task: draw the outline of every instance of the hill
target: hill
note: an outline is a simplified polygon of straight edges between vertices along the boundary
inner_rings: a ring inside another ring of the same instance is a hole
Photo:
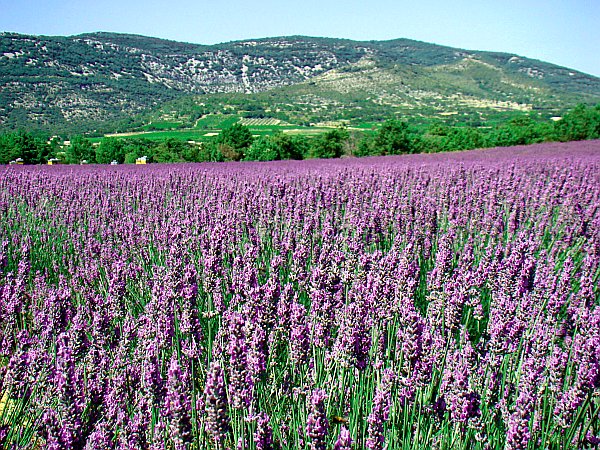
[[[231,113],[255,117],[269,117],[298,124],[331,121],[344,119],[357,122],[383,119],[392,115],[408,115],[425,119],[460,116],[471,121],[485,121],[509,112],[536,110],[548,116],[556,114],[579,103],[600,103],[600,79],[574,70],[512,54],[464,50],[404,39],[361,42],[337,39],[294,36],[241,41],[208,46],[176,42],[127,34],[97,33],[66,37],[33,36],[2,32],[0,41],[0,131],[23,128],[53,131],[132,129],[149,122],[177,126],[191,126],[210,116]]]

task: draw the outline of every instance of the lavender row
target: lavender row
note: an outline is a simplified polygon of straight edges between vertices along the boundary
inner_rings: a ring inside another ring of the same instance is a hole
[[[0,177],[0,442],[7,448],[241,449],[560,448],[593,448],[600,440],[600,145],[598,141],[453,154],[352,160],[136,167],[9,167]]]

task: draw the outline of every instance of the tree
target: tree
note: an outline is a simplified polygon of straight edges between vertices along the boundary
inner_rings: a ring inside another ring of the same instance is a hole
[[[490,135],[488,141],[488,145],[495,146],[504,146],[525,145],[554,140],[554,131],[550,125],[539,122],[530,115],[524,115],[512,118],[509,122],[495,129]]]
[[[92,143],[87,139],[81,136],[76,136],[71,139],[71,141],[66,151],[67,157],[67,162],[71,164],[80,164],[82,161],[95,162],[95,152]]]
[[[253,141],[253,137],[248,127],[245,126],[238,123],[232,125],[223,129],[216,140],[217,144],[239,151],[243,152],[243,151],[251,146]]]
[[[173,138],[169,138],[157,144],[159,145],[155,147],[152,157],[153,162],[163,163],[174,162],[179,162],[183,160],[182,154],[184,150],[185,145],[182,141]]]
[[[349,136],[348,131],[344,128],[337,128],[326,133],[319,135],[314,141],[310,152],[312,157],[317,158],[337,158],[343,155],[344,145]]]
[[[53,136],[50,140],[48,146],[48,154],[47,158],[45,162],[54,157],[54,158],[58,158],[57,154],[63,151],[61,145],[61,140],[62,139],[57,136]]]
[[[372,156],[376,156],[382,154],[378,152],[375,146],[375,140],[374,136],[365,135],[359,142],[354,154],[359,157]]]
[[[42,150],[41,146],[35,138],[29,133],[22,131],[18,131],[16,138],[16,145],[18,149],[19,156],[23,159],[26,164],[38,164],[40,161],[40,154]]]
[[[201,145],[191,144],[186,144],[182,149],[180,156],[184,161],[189,162],[199,162],[203,161],[201,153]]]
[[[455,128],[451,128],[445,138],[444,149],[448,151],[466,150],[471,149],[481,148],[485,146],[485,141],[483,136],[478,129],[469,127],[457,127]]]
[[[125,161],[125,153],[126,155],[125,145],[122,140],[113,138],[104,138],[100,143],[100,145],[96,148],[95,155],[96,162],[102,164],[110,164],[113,160],[122,163]]]
[[[263,136],[254,141],[250,148],[246,151],[245,160],[265,161],[295,159],[302,159],[305,146],[305,141],[293,138],[280,132],[272,135]]]
[[[14,139],[13,134],[4,134],[0,136],[0,164],[6,164],[13,160],[13,156],[15,153],[14,143]]]
[[[294,159],[304,159],[308,157],[310,150],[310,143],[308,137],[300,135],[295,136],[285,136],[290,146],[285,146],[284,150],[284,154],[289,156],[289,158]]]
[[[374,142],[375,152],[382,155],[395,155],[409,153],[411,152],[411,142],[409,129],[407,123],[396,120],[388,120],[383,124],[376,137]]]
[[[593,108],[580,104],[569,112],[560,120],[555,123],[555,129],[559,140],[563,141],[567,141],[591,139],[596,139],[600,138],[600,104]]]
[[[15,133],[10,133],[0,136],[0,163],[5,164],[18,158],[22,158],[25,164],[37,164],[46,162],[50,155],[51,149],[45,141],[35,138],[31,133],[23,131],[19,131]]]
[[[136,161],[138,157],[136,152],[129,152],[125,154],[124,163],[127,164],[135,164]]]
[[[280,159],[279,151],[276,144],[271,136],[262,136],[253,142],[246,152],[244,159],[251,161],[271,161]]]
[[[203,146],[199,147],[198,154],[198,161],[215,162],[220,162],[225,161],[217,143],[214,140],[206,142],[203,142]]]

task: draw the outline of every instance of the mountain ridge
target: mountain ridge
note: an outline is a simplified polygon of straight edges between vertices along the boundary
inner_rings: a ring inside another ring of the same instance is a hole
[[[139,38],[150,40],[208,48],[224,46],[234,44],[241,44],[252,41],[258,42],[279,39],[321,40],[336,41],[343,43],[380,44],[391,43],[420,44],[448,50],[469,53],[469,52],[482,54],[495,55],[510,55],[516,57],[535,63],[549,65],[594,78],[600,78],[600,76],[559,64],[550,62],[537,58],[532,58],[524,55],[508,52],[480,49],[468,49],[461,47],[454,47],[447,45],[434,43],[417,39],[403,38],[399,38],[376,40],[360,40],[345,38],[321,36],[299,35],[286,35],[256,38],[241,39],[219,42],[213,44],[197,43],[186,41],[179,41],[171,39],[141,35],[142,34],[99,31],[86,33],[67,36],[65,37],[102,37],[109,38],[113,37],[134,38]],[[36,35],[29,35],[23,34],[23,36],[36,36]],[[37,35],[42,38],[44,35]],[[46,37],[57,37],[55,36],[45,36]]]
[[[191,99],[228,95],[246,94],[249,101],[271,91],[280,97],[295,91],[312,91],[321,99],[328,95],[337,98],[323,116],[329,119],[336,110],[344,110],[347,101],[358,102],[360,109],[378,111],[362,118],[416,111],[424,116],[453,110],[453,99],[464,98],[473,110],[487,111],[490,105],[507,104],[506,108],[557,111],[582,103],[600,103],[600,78],[572,69],[510,53],[467,50],[403,38],[381,41],[358,41],[347,39],[300,36],[288,36],[241,40],[211,45],[188,43],[124,33],[95,32],[69,36],[39,36],[2,32],[0,38],[0,129],[16,129],[22,127],[37,129],[101,128],[107,124],[160,110],[163,105]],[[367,85],[368,76],[377,78],[368,96],[352,91],[352,85]],[[330,88],[335,77],[346,83],[346,87]]]

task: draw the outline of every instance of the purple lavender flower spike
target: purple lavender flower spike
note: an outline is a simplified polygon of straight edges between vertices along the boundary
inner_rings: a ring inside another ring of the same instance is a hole
[[[352,439],[349,430],[345,426],[341,426],[340,433],[334,445],[334,450],[352,450]]]
[[[269,423],[269,416],[264,413],[260,413],[257,418],[257,426],[256,430],[254,434],[254,442],[256,446],[257,450],[273,450],[273,434],[272,429]]]
[[[206,420],[205,427],[206,431],[218,447],[222,446],[230,430],[230,421],[228,413],[228,405],[223,370],[218,362],[214,361],[211,365],[207,377],[204,391],[205,397],[205,402]]]
[[[366,447],[371,450],[384,450],[385,444],[384,423],[389,420],[391,401],[391,392],[396,376],[392,370],[386,369],[383,374],[380,386],[376,389],[371,412],[367,419],[368,424],[367,431]]]
[[[241,313],[235,312],[231,312],[227,314],[227,330],[228,338],[227,353],[229,356],[229,382],[228,391],[231,398],[231,408],[238,409],[249,406],[252,397],[253,385],[251,374],[248,367],[248,349],[246,341],[245,322],[244,318]]]
[[[327,395],[323,389],[314,389],[310,396],[309,414],[307,420],[306,429],[306,433],[310,440],[310,446],[311,450],[324,450],[328,447],[326,441],[328,432],[329,424],[326,414],[325,407],[325,402]]]
[[[176,353],[174,352],[171,358],[168,374],[166,390],[165,407],[165,415],[168,419],[169,427],[169,433],[174,445],[174,450],[185,450],[192,441],[192,429],[190,412],[191,408],[191,400],[188,390],[189,376],[184,368],[182,372]]]
[[[290,318],[291,322],[290,337],[290,356],[295,368],[308,362],[307,361],[310,344],[309,339],[309,330],[306,321],[306,309],[303,304],[293,303],[291,307]]]

